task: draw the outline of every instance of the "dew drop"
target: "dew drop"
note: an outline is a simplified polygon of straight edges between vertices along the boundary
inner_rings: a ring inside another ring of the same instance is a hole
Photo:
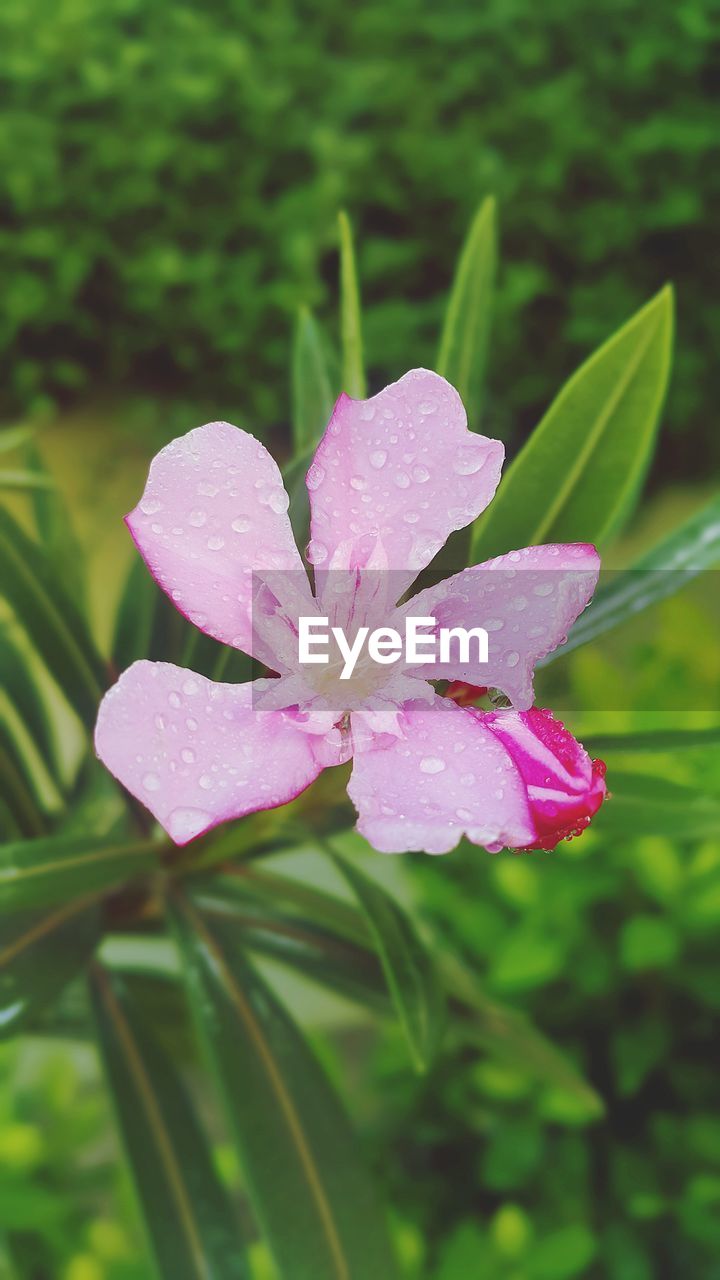
[[[485,620],[484,625],[485,629],[490,632],[501,630],[504,626],[504,622],[502,619],[494,618]]]
[[[289,496],[283,487],[278,486],[270,490],[267,499],[267,503],[276,514],[282,514],[288,511],[289,505]]]
[[[220,550],[225,544],[223,537],[216,535],[209,538],[207,542],[207,545],[210,550]]]
[[[473,818],[472,812],[466,808],[459,808],[455,810],[457,818],[464,822],[470,822]]]
[[[360,410],[360,416],[363,421],[372,421],[375,415],[375,407],[370,403],[365,403]]]
[[[453,469],[457,475],[470,475],[474,474],[480,470],[485,460],[485,456],[483,452],[476,447],[470,446],[464,446],[459,449],[453,461]]]
[[[190,525],[196,528],[202,527],[207,522],[207,514],[204,510],[196,509],[191,512],[188,518],[188,521]]]
[[[142,780],[144,789],[150,792],[154,792],[158,790],[160,786],[160,780],[156,773],[148,772],[150,773],[145,774]]]
[[[244,516],[240,516],[233,520],[231,526],[233,531],[240,534],[248,532],[251,527],[251,523],[250,519]]]
[[[416,524],[420,518],[418,513],[412,510],[404,513],[403,518],[404,521],[409,524]]]
[[[362,491],[366,489],[367,485],[365,478],[359,475],[353,475],[350,479],[350,487],[357,491]]]
[[[168,701],[171,706],[177,708],[181,707],[182,701],[179,695],[176,691],[172,691],[168,696]]]
[[[199,692],[200,686],[197,680],[189,676],[183,683],[182,689],[185,694],[189,696],[193,696]]]
[[[219,490],[217,486],[208,482],[199,482],[197,490],[199,495],[203,496],[212,497],[216,496],[218,494]]]
[[[427,774],[436,774],[445,770],[446,766],[444,761],[438,757],[428,756],[422,758],[420,762],[420,772]]]
[[[162,510],[162,503],[154,499],[143,499],[140,503],[140,510],[147,515],[152,515]]]
[[[401,489],[405,489],[408,488],[411,482],[407,473],[399,470],[394,477],[394,482],[397,487]]]
[[[428,481],[430,477],[430,473],[427,467],[418,464],[413,470],[412,474],[414,480],[418,483],[424,483]]]
[[[184,763],[189,764],[194,763],[195,759],[195,753],[191,750],[186,748],[182,750],[181,757]]]
[[[510,651],[506,657],[505,662],[508,667],[514,668],[518,663],[520,659],[520,654],[516,651]]]
[[[552,583],[541,583],[534,587],[533,590],[534,594],[540,597],[546,597],[553,593],[554,587]]]
[[[387,460],[387,451],[382,449],[370,452],[369,458],[370,464],[374,469],[379,470],[383,468]]]
[[[213,781],[209,774],[204,774],[199,777],[198,783],[199,787],[204,790],[210,790],[213,786]]]
[[[159,714],[155,716],[154,722],[157,729],[163,731],[167,725],[163,716]]]
[[[308,471],[306,477],[306,482],[307,488],[311,491],[317,490],[322,483],[325,477],[325,471],[323,467],[317,463],[312,463]]]
[[[180,842],[192,839],[207,827],[211,821],[211,815],[197,808],[181,808],[172,811],[167,818],[167,828],[172,838]]]
[[[328,558],[328,551],[324,544],[316,540],[312,540],[308,545],[306,552],[307,558],[310,563],[314,565],[320,565]]]

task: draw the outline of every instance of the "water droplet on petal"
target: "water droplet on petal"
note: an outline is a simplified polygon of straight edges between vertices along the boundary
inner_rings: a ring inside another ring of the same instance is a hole
[[[192,511],[188,517],[188,521],[191,526],[198,528],[202,527],[207,522],[207,514],[204,510],[198,509]]]
[[[428,481],[430,477],[430,473],[427,467],[418,464],[413,470],[412,474],[415,481],[419,483],[424,483]]]
[[[160,780],[157,774],[150,772],[145,774],[142,780],[143,786],[147,791],[154,792],[158,790],[160,786]]]
[[[484,627],[488,632],[498,631],[502,629],[504,625],[504,620],[496,618],[493,618],[485,620]]]
[[[353,475],[350,479],[350,486],[357,491],[362,491],[366,489],[367,485],[365,478],[359,475]]]
[[[405,489],[409,487],[410,483],[410,477],[404,471],[398,471],[394,477],[394,483],[398,488]]]
[[[508,667],[514,668],[518,663],[520,659],[520,654],[516,651],[510,651],[505,658],[505,662]]]
[[[197,489],[198,493],[203,496],[213,497],[218,494],[219,490],[217,486],[208,482],[200,482]]]
[[[204,790],[210,790],[213,786],[213,780],[208,774],[204,774],[199,777],[198,783],[199,787]]]
[[[179,695],[176,691],[172,691],[168,696],[168,701],[171,706],[175,708],[179,708],[182,704],[182,701]]]
[[[312,463],[307,473],[306,480],[307,488],[311,491],[317,490],[322,483],[325,477],[325,471],[323,467],[317,463]]]
[[[457,475],[470,475],[474,474],[480,470],[485,460],[485,455],[482,449],[475,446],[463,446],[457,452],[453,461],[453,469]]]
[[[307,546],[306,555],[309,562],[314,565],[320,565],[327,559],[328,555],[327,547],[322,543],[316,540],[311,540]]]
[[[174,840],[181,842],[192,839],[207,827],[211,821],[211,815],[197,808],[181,808],[174,809],[169,815],[165,824],[169,833]]]
[[[208,548],[213,551],[222,549],[225,544],[224,538],[217,535],[209,538],[207,542]]]
[[[427,774],[436,774],[445,770],[446,766],[444,761],[438,757],[428,756],[421,759],[419,768],[421,772]]]
[[[540,597],[545,597],[551,595],[554,589],[554,584],[550,583],[541,583],[534,587],[533,590],[534,594]]]
[[[139,505],[143,514],[150,515],[154,514],[162,510],[162,503],[157,500],[148,498],[144,498]]]
[[[195,759],[195,754],[192,750],[188,749],[183,749],[181,753],[181,758],[185,764],[190,764],[194,763]]]
[[[379,470],[383,468],[387,460],[387,451],[382,449],[370,452],[369,459],[370,463],[373,468]]]
[[[234,532],[241,534],[249,531],[251,527],[251,522],[249,518],[245,516],[241,516],[232,521],[231,527]]]
[[[192,677],[188,677],[184,682],[182,688],[184,693],[189,696],[193,696],[199,692],[200,686],[198,681]]]
[[[288,511],[289,505],[289,497],[283,486],[278,486],[270,490],[267,499],[267,503],[276,514],[282,514]]]

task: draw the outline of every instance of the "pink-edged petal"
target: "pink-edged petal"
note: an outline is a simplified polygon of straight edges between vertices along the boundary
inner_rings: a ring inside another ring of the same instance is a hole
[[[358,812],[358,829],[380,852],[397,853],[418,850],[434,854],[447,853],[465,833],[470,840],[494,851],[504,846],[527,845],[535,834],[521,777],[504,745],[473,713],[439,697],[431,706],[415,702],[404,705],[402,713],[404,738],[385,738],[356,752],[348,792]]]
[[[533,675],[535,664],[564,641],[573,623],[592,597],[600,569],[600,557],[591,544],[559,544],[526,548],[493,559],[463,571],[415,595],[399,612],[402,617],[435,617],[436,628],[427,628],[427,635],[444,627],[484,628],[488,634],[488,663],[480,662],[477,642],[470,642],[470,661],[461,661],[457,647],[452,648],[450,662],[413,667],[414,674],[426,679],[448,679],[501,689],[520,711],[531,707],[533,699]]]
[[[133,538],[154,577],[184,615],[204,631],[225,643],[251,652],[251,606],[253,570],[289,570],[304,577],[303,565],[295,544],[288,516],[288,499],[277,464],[262,444],[247,432],[224,422],[214,422],[193,430],[168,444],[153,460],[142,499],[126,519]]]
[[[343,560],[362,566],[371,556],[378,540],[384,545],[390,570],[402,571],[409,583],[432,559],[451,533],[473,521],[491,501],[499,480],[504,453],[502,443],[468,431],[465,411],[459,394],[445,379],[430,371],[417,368],[366,401],[340,396],[307,476],[312,515],[310,557],[317,567],[332,565],[336,550],[344,544]]]
[[[171,664],[140,661],[134,663],[108,692],[100,706],[94,742],[98,756],[119,781],[148,808],[177,844],[183,844],[218,824],[261,809],[269,809],[288,802],[308,786],[320,771],[311,736],[298,730],[291,717],[282,712],[260,712],[253,704],[262,681],[239,685],[219,684]]]
[[[581,834],[606,798],[605,765],[601,760],[591,759],[582,746],[558,719],[547,709],[534,708],[522,713],[506,711],[475,713],[506,748],[517,765],[527,789],[532,819],[536,832],[530,847],[538,849],[552,849],[562,840]]]

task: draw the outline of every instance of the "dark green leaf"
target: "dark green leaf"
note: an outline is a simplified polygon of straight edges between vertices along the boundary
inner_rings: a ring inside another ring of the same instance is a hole
[[[12,704],[34,742],[49,771],[57,778],[56,743],[49,715],[41,692],[30,670],[27,657],[7,632],[0,630],[0,689]]]
[[[106,670],[93,642],[84,619],[58,583],[56,575],[43,552],[22,530],[4,510],[0,509],[0,592],[8,601],[69,702],[88,724],[94,724],[98,704],[107,682]]]
[[[599,349],[565,385],[509,469],[491,506],[476,524],[473,542],[473,560],[478,561],[527,545],[558,541],[604,542],[621,526],[635,502],[653,451],[656,429],[670,370],[673,317],[672,291],[667,286]]]
[[[235,928],[215,918],[209,922],[186,900],[176,899],[171,913],[187,973],[191,1000],[222,1090],[257,1213],[282,1275],[299,1280],[390,1280],[397,1275],[382,1217],[357,1154],[357,1143],[338,1101],[291,1019],[239,950]]]
[[[591,754],[615,751],[624,752],[671,752],[705,746],[717,746],[720,742],[720,727],[694,729],[670,728],[658,730],[621,733],[599,733],[586,736],[583,741],[586,750]]]
[[[105,889],[139,873],[157,867],[158,845],[148,841],[105,841],[96,836],[75,836],[61,835],[0,845],[0,913],[66,901],[89,890]]]
[[[149,657],[156,604],[160,591],[140,555],[134,555],[119,602],[111,651],[114,665],[119,672],[136,660]]]
[[[444,1022],[444,1003],[436,969],[429,951],[421,942],[410,919],[385,890],[343,859],[333,856],[334,862],[354,893],[367,919],[394,1003],[406,1036],[414,1064],[418,1071],[425,1071],[431,1063],[438,1046]]]
[[[364,367],[360,299],[351,226],[346,213],[342,210],[338,217],[340,245],[340,304],[342,351],[342,388],[350,397],[362,399],[366,396],[366,383]]]
[[[138,1199],[161,1276],[166,1280],[246,1280],[250,1274],[238,1228],[227,1197],[217,1177],[208,1144],[185,1087],[173,1063],[151,1033],[122,983],[96,964],[91,971],[90,986],[100,1046],[117,1113],[118,1122],[137,1187]]]
[[[690,840],[720,837],[720,796],[714,796],[660,777],[620,772],[612,770],[608,779],[611,795],[595,818],[596,832],[610,834],[616,839],[629,838],[639,835],[661,835],[678,840]]]
[[[316,445],[330,418],[334,401],[322,339],[316,322],[311,312],[306,308],[301,308],[297,316],[293,344],[292,363],[293,417],[293,441],[296,454],[302,454]]]
[[[493,197],[486,197],[477,210],[459,259],[446,313],[436,365],[437,371],[455,386],[462,398],[471,419],[476,420],[480,413],[483,379],[490,326],[497,257],[496,204]]]
[[[32,493],[32,507],[39,536],[57,581],[79,609],[84,609],[86,590],[83,553],[63,496],[55,485],[34,443],[25,450],[25,458],[28,466],[39,479],[45,482]]]
[[[567,643],[549,655],[540,665],[546,665],[557,657],[593,640],[623,622],[678,591],[703,570],[720,561],[720,497],[717,497],[642,557],[630,570],[618,571],[608,586],[602,588],[572,628]]]
[[[93,896],[89,895],[47,913],[29,912],[3,920],[0,947],[0,1038],[16,1034],[38,1012],[58,994],[63,987],[86,963],[99,939],[99,924],[98,913]]]
[[[45,830],[45,819],[32,781],[28,773],[25,761],[18,750],[17,746],[4,721],[0,718],[0,798],[11,814],[13,821],[25,835],[39,835]],[[7,833],[0,826],[0,837],[7,840]]]

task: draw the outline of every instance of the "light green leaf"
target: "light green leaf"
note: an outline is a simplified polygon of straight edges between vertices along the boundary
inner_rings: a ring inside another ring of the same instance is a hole
[[[133,841],[105,840],[96,836],[61,835],[0,845],[0,913],[63,902],[92,890],[102,890],[157,866],[159,846],[151,841]]]
[[[303,453],[315,446],[329,421],[334,402],[323,344],[317,323],[308,308],[303,307],[298,312],[294,334],[292,358],[293,422],[293,438],[295,453]]]
[[[64,986],[86,963],[99,939],[99,920],[94,895],[86,895],[72,903],[45,913],[27,912],[3,922],[0,950],[0,1038],[12,1036],[20,1030],[47,1004],[54,999]]]
[[[473,541],[473,559],[477,562],[522,546],[558,541],[605,542],[623,523],[634,504],[653,452],[656,429],[669,375],[673,324],[673,294],[667,286],[599,349],[567,382],[509,469],[491,506],[476,524]]]
[[[631,569],[618,571],[607,586],[603,587],[574,625],[567,642],[538,664],[542,666],[605,633],[625,621],[678,591],[703,570],[720,561],[720,497],[717,497],[640,559]]]
[[[480,413],[483,379],[490,326],[497,257],[496,201],[492,195],[483,200],[475,215],[461,253],[448,303],[435,369],[455,386],[464,402],[470,418],[476,421]]]
[[[47,490],[54,488],[54,483],[50,477],[20,469],[0,469],[0,489],[25,491],[35,489]]]
[[[93,642],[84,619],[58,583],[56,575],[42,550],[26,535],[5,510],[0,509],[0,595],[5,597],[70,704],[89,725],[94,723],[98,704],[107,682],[107,672]]]
[[[611,795],[593,820],[597,834],[607,834],[618,840],[631,838],[637,835],[662,835],[680,841],[720,837],[720,798],[661,777],[619,772],[613,769],[607,777]]]
[[[96,964],[91,969],[90,986],[101,1052],[129,1162],[135,1178],[139,1203],[161,1277],[171,1280],[249,1280],[250,1273],[238,1225],[225,1192],[218,1179],[207,1140],[181,1078],[173,1062],[153,1036],[122,982]]]
[[[338,223],[340,243],[340,303],[342,354],[342,388],[351,397],[361,399],[366,396],[366,381],[364,369],[360,299],[351,226],[346,213],[342,210],[338,216]]]
[[[333,856],[333,862],[346,880],[356,897],[368,922],[383,968],[388,986],[405,1033],[416,1070],[423,1073],[431,1064],[439,1043],[444,1022],[444,1003],[437,973],[431,956],[420,940],[410,919],[385,890],[343,859]]]
[[[34,434],[34,428],[27,426],[12,427],[0,429],[0,453],[10,452],[15,449],[23,445],[27,444]]]
[[[382,1216],[358,1156],[357,1143],[341,1107],[299,1032],[272,992],[245,959],[239,947],[237,929],[225,922],[204,918],[186,898],[173,901],[171,916],[185,965],[191,1001],[220,1085],[258,1217],[282,1275],[301,1280],[392,1280],[397,1274]]]

